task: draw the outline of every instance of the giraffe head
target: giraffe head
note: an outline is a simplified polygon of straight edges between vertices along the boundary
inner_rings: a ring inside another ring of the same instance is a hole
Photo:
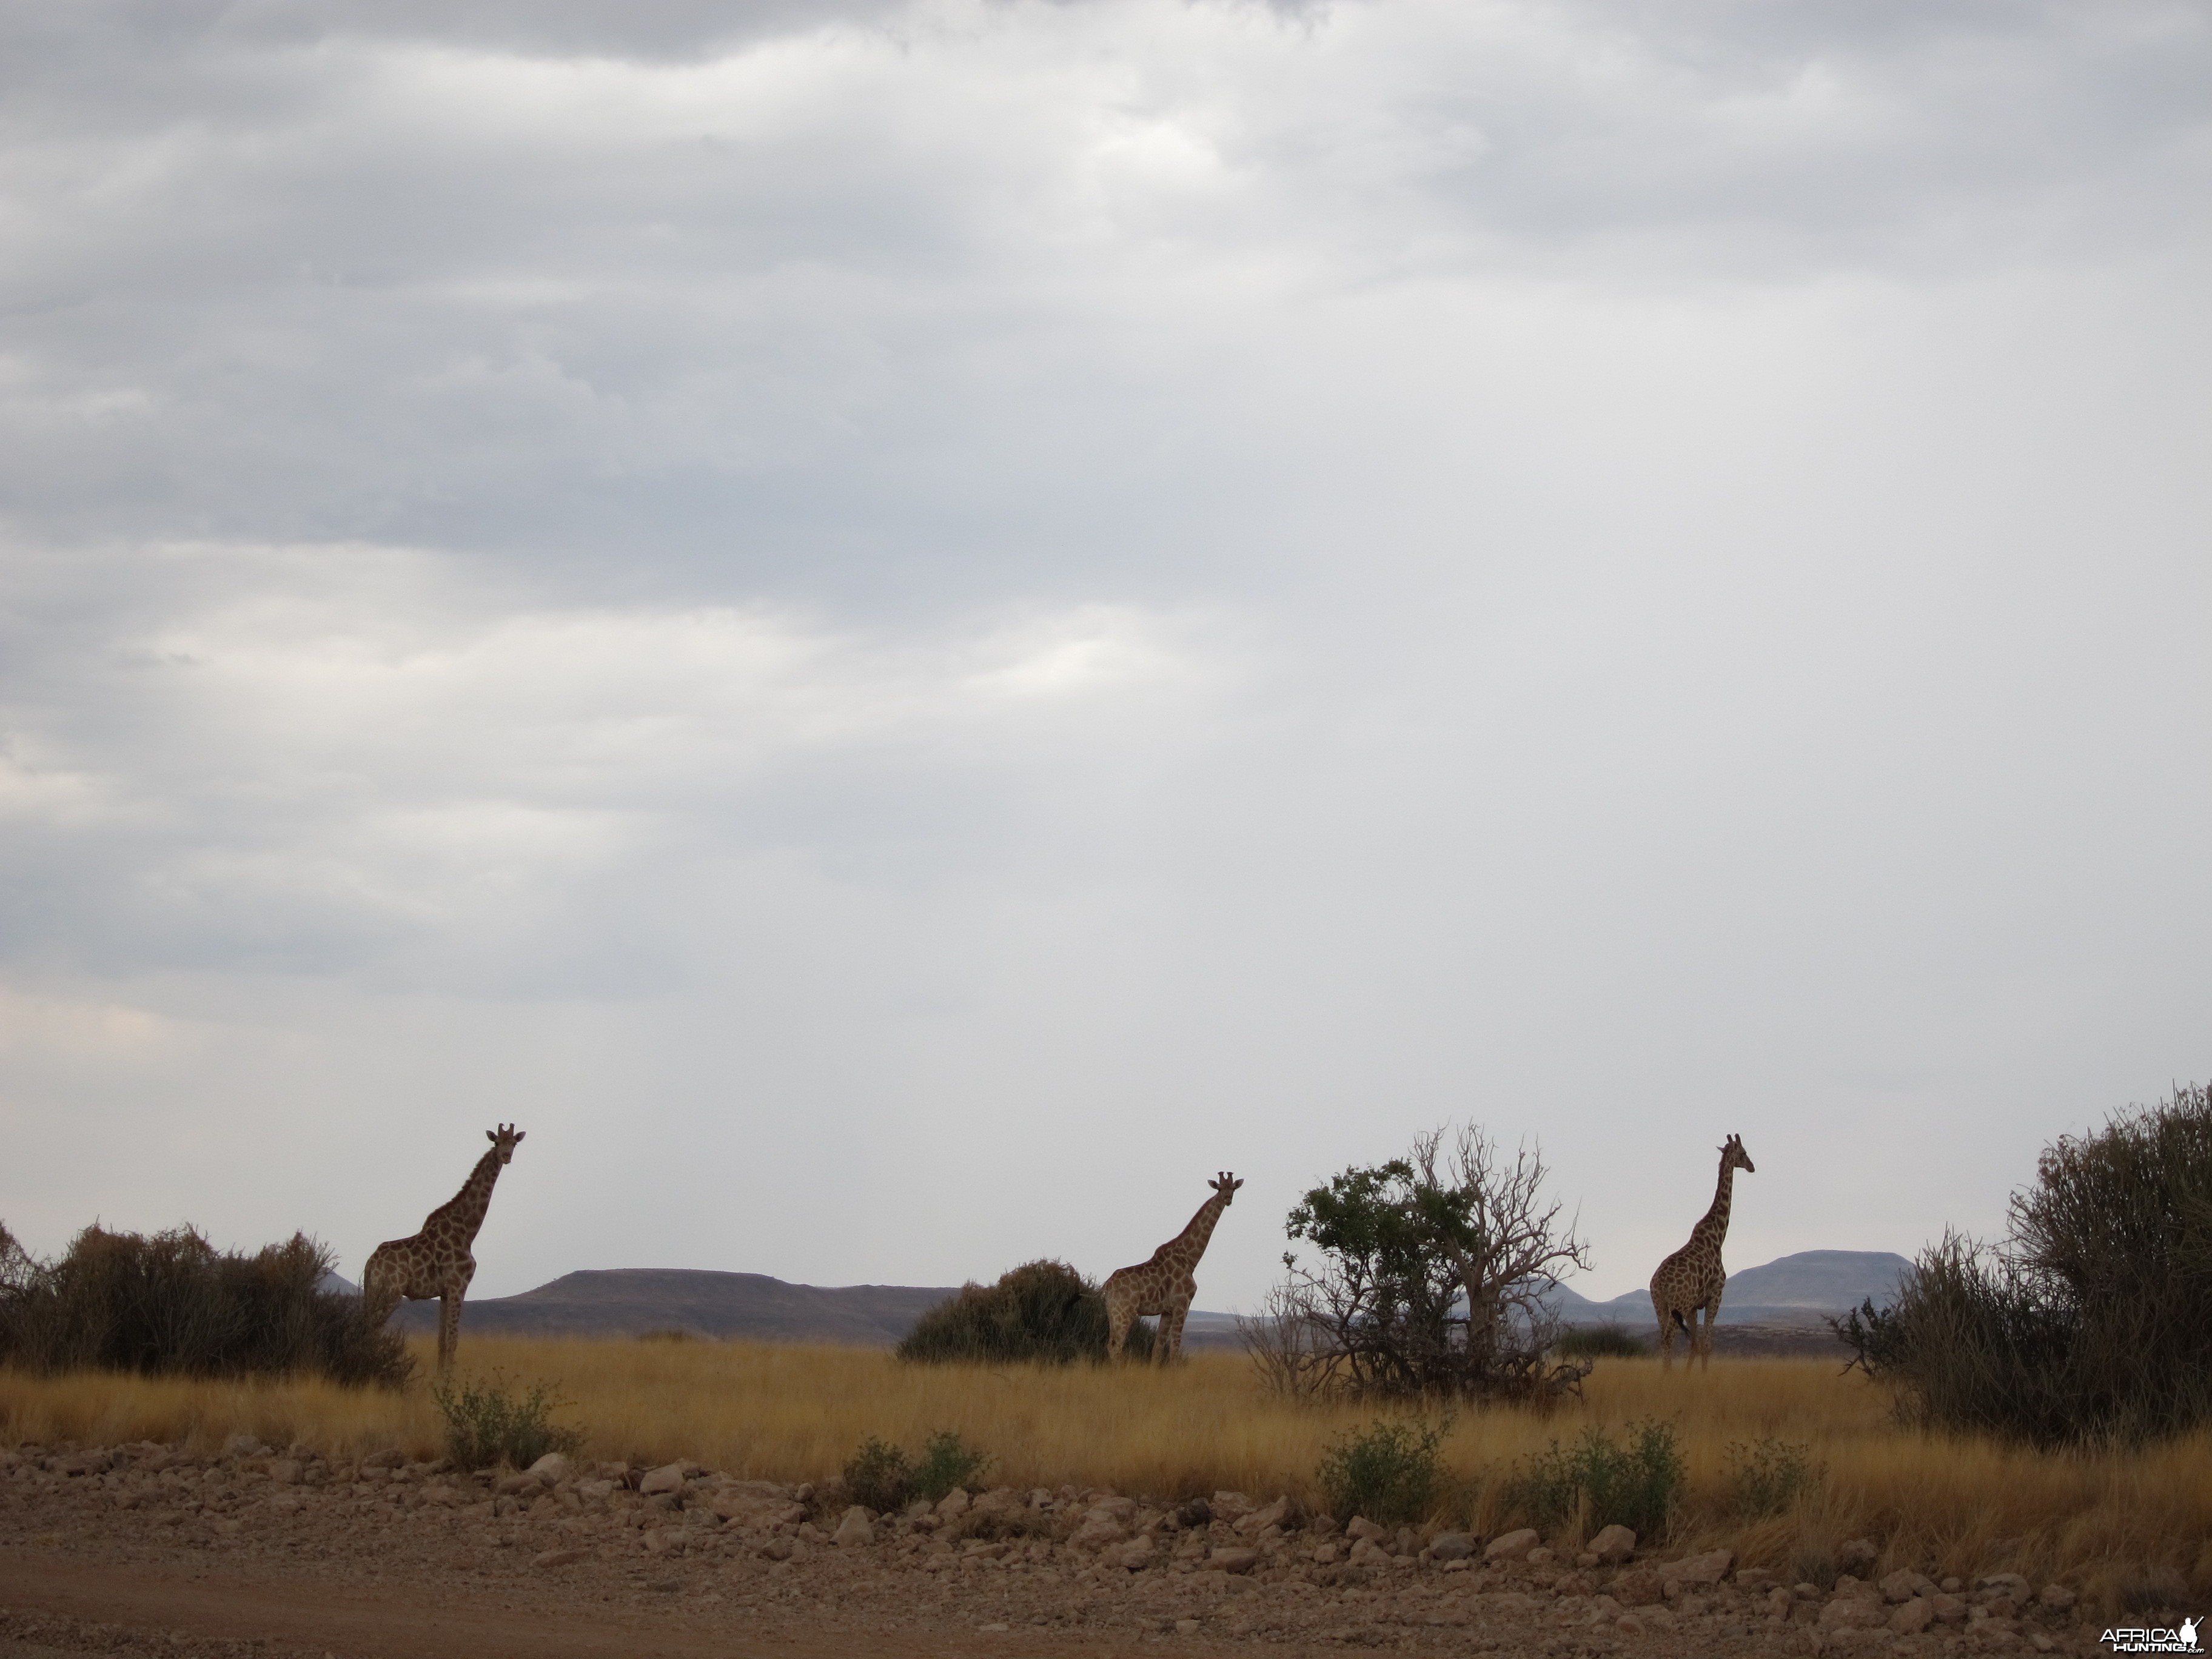
[[[1236,1178],[1229,1172],[1218,1172],[1218,1177],[1207,1183],[1219,1196],[1224,1208],[1233,1201],[1234,1192],[1244,1183],[1243,1180]]]
[[[1722,1147],[1723,1170],[1740,1168],[1748,1173],[1755,1173],[1755,1167],[1744,1148],[1739,1135],[1730,1134]]]
[[[526,1132],[518,1131],[512,1124],[501,1124],[495,1132],[487,1131],[487,1139],[493,1143],[501,1164],[504,1165],[511,1162],[514,1148],[526,1136]]]

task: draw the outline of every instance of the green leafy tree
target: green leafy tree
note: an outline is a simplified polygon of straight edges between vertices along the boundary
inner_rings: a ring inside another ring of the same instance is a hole
[[[1296,1340],[1312,1358],[1299,1373],[1364,1394],[1535,1396],[1575,1388],[1589,1364],[1552,1357],[1557,1322],[1540,1299],[1562,1271],[1588,1266],[1587,1248],[1543,1190],[1547,1172],[1537,1148],[1525,1145],[1507,1162],[1478,1127],[1468,1126],[1447,1143],[1443,1129],[1419,1137],[1407,1155],[1375,1166],[1349,1168],[1308,1192],[1287,1216],[1286,1234],[1313,1247],[1313,1261],[1285,1252],[1286,1282],[1272,1301],[1267,1320],[1246,1326],[1247,1346]],[[1255,1349],[1264,1373],[1284,1374],[1289,1369]]]

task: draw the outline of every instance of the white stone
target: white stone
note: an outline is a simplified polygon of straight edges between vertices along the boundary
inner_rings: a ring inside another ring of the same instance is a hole
[[[872,1545],[876,1540],[869,1512],[864,1506],[854,1504],[848,1508],[830,1540],[836,1545],[848,1547]]]
[[[1539,1535],[1533,1528],[1521,1528],[1503,1534],[1492,1540],[1485,1552],[1485,1560],[1491,1562],[1522,1561],[1539,1543]]]
[[[639,1492],[647,1496],[681,1492],[685,1486],[684,1467],[680,1462],[662,1466],[647,1472],[640,1480]]]
[[[1614,1565],[1628,1560],[1633,1554],[1637,1543],[1637,1534],[1626,1526],[1613,1524],[1603,1528],[1590,1540],[1589,1550],[1601,1564]]]
[[[528,1472],[541,1476],[550,1485],[556,1485],[572,1477],[575,1472],[572,1460],[564,1454],[556,1451],[545,1454],[530,1466]]]

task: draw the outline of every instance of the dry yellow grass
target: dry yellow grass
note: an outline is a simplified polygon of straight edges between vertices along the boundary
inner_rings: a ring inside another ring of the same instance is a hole
[[[1632,1359],[1603,1362],[1587,1384],[1587,1402],[1545,1419],[1516,1409],[1459,1413],[1445,1448],[1455,1509],[1486,1530],[1507,1522],[1501,1476],[1552,1442],[1655,1418],[1674,1424],[1689,1475],[1678,1534],[1686,1544],[1728,1543],[1747,1560],[1784,1570],[1813,1563],[1841,1540],[1867,1535],[1883,1546],[1887,1560],[1961,1574],[2017,1569],[2038,1583],[2059,1577],[2106,1601],[2150,1568],[2179,1571],[2199,1594],[2212,1589],[2212,1433],[2144,1449],[2043,1454],[1977,1437],[1923,1435],[1898,1426],[1881,1389],[1822,1361],[1717,1360],[1705,1376]],[[1332,1438],[1372,1420],[1373,1413],[1346,1406],[1301,1407],[1264,1394],[1239,1356],[1206,1353],[1176,1370],[903,1366],[884,1352],[832,1347],[744,1343],[477,1340],[466,1351],[471,1372],[556,1381],[594,1455],[648,1463],[684,1457],[753,1477],[819,1480],[836,1474],[864,1437],[876,1435],[915,1449],[930,1432],[950,1429],[994,1455],[991,1479],[1020,1486],[1104,1486],[1152,1494],[1233,1489],[1313,1496],[1316,1462]],[[337,1455],[391,1445],[428,1456],[441,1443],[441,1420],[422,1384],[400,1395],[350,1391],[310,1381],[236,1385],[104,1375],[39,1379],[0,1372],[0,1440],[106,1443],[144,1438],[215,1444],[241,1430],[277,1444],[300,1440]],[[1805,1446],[1826,1474],[1813,1493],[1785,1515],[1753,1520],[1731,1513],[1728,1448],[1768,1436]]]

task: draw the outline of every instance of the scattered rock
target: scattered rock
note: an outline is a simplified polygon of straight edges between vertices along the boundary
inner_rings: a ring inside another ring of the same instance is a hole
[[[1279,1497],[1273,1503],[1243,1516],[1235,1523],[1236,1531],[1247,1535],[1255,1535],[1270,1526],[1282,1527],[1290,1512],[1290,1504],[1287,1497]]]
[[[518,1497],[535,1494],[544,1490],[544,1483],[537,1474],[526,1472],[508,1474],[498,1480],[494,1487],[495,1495]]]
[[[234,1433],[226,1440],[222,1455],[228,1459],[261,1456],[268,1454],[269,1449],[252,1435],[245,1433]],[[79,1469],[71,1472],[83,1472],[81,1464]]]
[[[1149,1536],[1139,1535],[1123,1546],[1119,1547],[1111,1552],[1115,1561],[1126,1571],[1140,1571],[1151,1565],[1155,1551],[1154,1540]]]
[[[1501,1535],[1492,1540],[1485,1551],[1485,1561],[1497,1563],[1524,1560],[1539,1542],[1539,1534],[1532,1528],[1521,1528]]]
[[[1387,1530],[1378,1524],[1362,1516],[1355,1516],[1346,1526],[1345,1531],[1347,1537],[1355,1540],[1362,1539],[1380,1541],[1388,1536]]]
[[[396,1449],[387,1448],[367,1455],[359,1461],[362,1469],[375,1469],[386,1470],[399,1468],[406,1462],[404,1455]]]
[[[1213,1517],[1212,1507],[1207,1499],[1201,1497],[1192,1498],[1181,1505],[1175,1513],[1182,1528],[1190,1528],[1208,1525]]]
[[[1879,1559],[1880,1551],[1873,1542],[1865,1539],[1846,1540],[1838,1549],[1836,1559],[1839,1571],[1862,1576],[1869,1572]]]
[[[1948,1624],[1954,1624],[1961,1621],[1966,1617],[1966,1603],[1959,1595],[1947,1592],[1940,1592],[1929,1599],[1933,1616],[1936,1620]]]
[[[1096,1550],[1120,1541],[1127,1535],[1121,1519],[1107,1505],[1100,1504],[1089,1510],[1069,1541],[1071,1547],[1079,1550]]]
[[[1234,1574],[1248,1574],[1253,1571],[1260,1559],[1257,1550],[1242,1547],[1221,1547],[1212,1549],[1208,1558],[1208,1565],[1221,1571]]]
[[[567,1455],[556,1451],[545,1454],[530,1466],[527,1473],[541,1476],[548,1486],[556,1485],[562,1480],[572,1478],[575,1472],[574,1464]]]
[[[282,1486],[299,1483],[302,1471],[301,1465],[298,1461],[287,1458],[276,1460],[270,1463],[267,1472],[271,1481]]]
[[[641,1477],[638,1490],[646,1496],[681,1493],[685,1485],[684,1467],[681,1462],[661,1466],[649,1471]]]
[[[1661,1602],[1663,1595],[1663,1583],[1656,1569],[1647,1566],[1624,1572],[1613,1583],[1610,1592],[1616,1600],[1625,1606],[1632,1607],[1651,1606]]]
[[[1637,1534],[1626,1526],[1613,1524],[1602,1528],[1590,1541],[1589,1547],[1601,1564],[1614,1565],[1626,1561],[1632,1556],[1637,1544]]]
[[[965,1514],[972,1505],[972,1498],[964,1488],[955,1487],[936,1505],[936,1514],[943,1520],[955,1519]]]
[[[549,1549],[532,1557],[532,1565],[534,1568],[545,1569],[561,1566],[590,1559],[592,1552],[586,1548],[570,1547]]]
[[[1976,1592],[1994,1592],[2009,1596],[2017,1603],[2024,1605],[2031,1599],[2030,1585],[2024,1577],[2016,1573],[2002,1573],[1979,1577],[1973,1582]]]
[[[1474,1550],[1474,1540],[1467,1534],[1452,1532],[1440,1533],[1429,1542],[1428,1550],[1431,1559],[1440,1561],[1462,1560],[1471,1556]]]
[[[1923,1597],[1936,1593],[1935,1583],[1924,1575],[1908,1569],[1900,1569],[1884,1577],[1879,1583],[1879,1589],[1886,1600],[1893,1604],[1899,1604],[1917,1597]]]
[[[2070,1609],[2075,1605],[2077,1598],[2075,1592],[2062,1584],[2052,1583],[2046,1586],[2038,1594],[2037,1600],[2044,1607],[2055,1612],[2063,1612]]]
[[[1935,1613],[1931,1601],[1924,1596],[1911,1596],[1904,1600],[1891,1611],[1887,1622],[1889,1630],[1900,1634],[1917,1634],[1926,1630],[1935,1620]]]
[[[855,1504],[848,1508],[831,1537],[831,1541],[839,1546],[848,1547],[872,1545],[876,1540],[870,1512],[863,1506]]]
[[[1656,1569],[1662,1583],[1685,1587],[1717,1584],[1727,1574],[1735,1559],[1728,1550],[1715,1550],[1662,1565]]]
[[[1540,1566],[1550,1564],[1555,1558],[1555,1553],[1550,1548],[1540,1546],[1528,1551],[1524,1559],[1529,1566]]]
[[[1818,1620],[1819,1626],[1822,1630],[1869,1629],[1887,1625],[1889,1616],[1887,1607],[1875,1597],[1845,1595],[1832,1599],[1822,1608]]]

